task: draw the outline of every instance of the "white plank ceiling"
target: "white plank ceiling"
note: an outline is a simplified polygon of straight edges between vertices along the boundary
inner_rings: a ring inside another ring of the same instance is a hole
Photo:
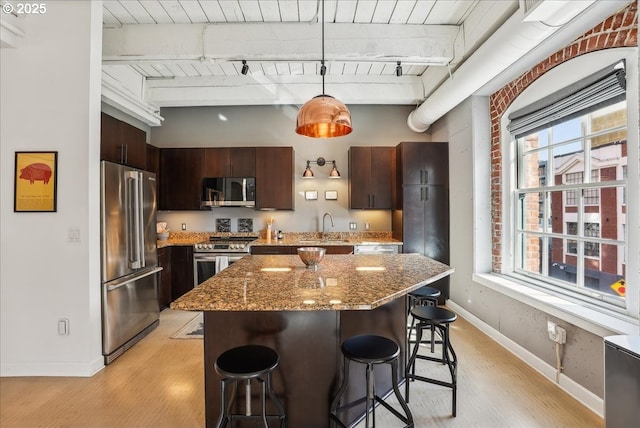
[[[103,63],[104,79],[120,86],[141,78],[144,83],[140,96],[147,102],[160,106],[301,104],[322,91],[320,64],[322,53],[322,2],[315,0],[156,0],[125,1],[106,0],[104,4]],[[326,92],[349,104],[418,104],[435,88],[518,8],[518,0],[485,1],[475,0],[326,0],[324,7],[325,55],[327,70],[325,81]],[[241,73],[243,59],[250,68],[246,76]],[[401,61],[402,75],[396,76],[397,62]]]

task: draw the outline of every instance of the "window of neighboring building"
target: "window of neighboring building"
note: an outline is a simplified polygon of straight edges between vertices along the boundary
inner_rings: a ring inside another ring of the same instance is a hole
[[[584,255],[587,257],[599,257],[600,254],[598,242],[584,240]],[[595,238],[599,238],[600,226],[598,223],[584,223],[584,232],[583,236],[586,238],[590,237]],[[568,239],[566,251],[569,254],[577,255],[578,241]],[[578,222],[567,222],[567,235],[571,235],[575,236],[578,235]]]

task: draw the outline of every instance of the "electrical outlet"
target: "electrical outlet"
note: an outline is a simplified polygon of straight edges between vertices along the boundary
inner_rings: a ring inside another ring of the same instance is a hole
[[[364,222],[364,229],[365,231],[369,231],[370,229],[370,223],[368,222]]]
[[[349,225],[349,229],[352,230],[357,230],[357,223],[355,222],[350,222]]]
[[[187,225],[186,223],[182,223],[181,228],[183,231],[186,230],[187,230]]]
[[[558,326],[553,321],[547,321],[547,330],[550,340],[551,340],[557,343],[562,344],[566,343],[566,330]]]

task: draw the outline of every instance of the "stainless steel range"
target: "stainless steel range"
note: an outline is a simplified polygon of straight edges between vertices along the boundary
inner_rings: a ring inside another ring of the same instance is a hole
[[[213,236],[207,241],[200,242],[194,245],[193,249],[194,271],[194,287],[200,284],[238,260],[250,253],[250,243],[255,240],[258,236],[245,236],[217,237]]]

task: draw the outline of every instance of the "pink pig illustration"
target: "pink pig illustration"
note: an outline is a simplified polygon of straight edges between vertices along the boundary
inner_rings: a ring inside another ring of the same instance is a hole
[[[33,163],[28,165],[24,168],[20,170],[20,174],[19,178],[22,179],[29,180],[30,184],[34,184],[35,181],[42,180],[44,184],[47,184],[52,174],[52,170],[48,165],[41,163]]]

